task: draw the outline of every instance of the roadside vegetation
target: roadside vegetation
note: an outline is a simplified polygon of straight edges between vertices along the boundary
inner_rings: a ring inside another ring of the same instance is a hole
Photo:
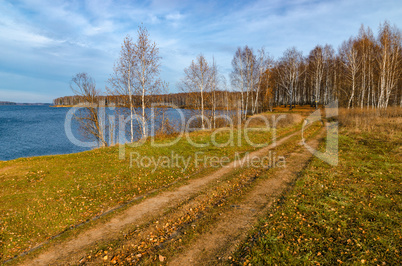
[[[217,169],[201,162],[195,166],[194,153],[198,152],[200,157],[215,156],[226,156],[232,160],[236,158],[236,152],[241,158],[246,152],[256,150],[245,139],[244,133],[241,137],[241,146],[237,145],[237,132],[236,128],[233,132],[235,146],[218,147],[211,145],[211,131],[204,131],[194,132],[189,135],[195,143],[210,143],[207,147],[194,147],[184,137],[173,146],[157,148],[152,147],[149,141],[137,148],[126,147],[126,155],[124,160],[119,160],[119,146],[107,147],[75,154],[24,158],[0,163],[0,234],[2,261],[6,260],[34,247],[56,235],[105,212],[114,207],[124,204],[150,192],[157,193],[175,182],[179,183]],[[130,168],[130,155],[131,151],[142,156],[154,157],[169,156],[173,153],[187,159],[191,158],[189,166],[184,169],[182,164],[177,167],[160,167],[153,171],[153,165],[147,168],[138,167],[134,161]],[[250,140],[255,143],[272,142],[272,131],[249,131]],[[300,124],[292,125],[292,118],[281,119],[281,126],[277,131],[277,136],[282,136],[300,128]],[[224,144],[230,139],[230,130],[222,130],[215,135],[217,143]],[[165,143],[177,137],[173,136],[161,136],[157,139],[157,143]]]
[[[241,265],[301,264],[332,265],[345,263],[349,264],[394,265],[400,264],[402,260],[402,178],[401,156],[402,138],[402,113],[400,108],[390,108],[382,111],[369,109],[357,110],[340,110],[339,122],[341,127],[339,137],[339,166],[331,166],[315,158],[301,175],[293,190],[282,197],[260,222],[258,226],[250,233],[248,240],[241,245],[230,264]]]

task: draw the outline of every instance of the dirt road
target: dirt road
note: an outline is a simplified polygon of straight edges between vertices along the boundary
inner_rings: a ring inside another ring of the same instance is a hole
[[[312,155],[311,153],[300,146],[298,150],[290,154],[287,160],[287,164],[285,168],[274,169],[270,172],[271,178],[262,181],[252,190],[248,194],[241,202],[238,202],[236,208],[232,208],[231,211],[224,213],[219,220],[210,231],[206,232],[202,235],[184,252],[170,261],[169,265],[215,265],[222,261],[227,259],[236,248],[247,235],[247,233],[257,221],[268,209],[272,204],[296,179],[298,175],[307,164]],[[312,148],[318,148],[319,142],[317,137],[308,143]]]

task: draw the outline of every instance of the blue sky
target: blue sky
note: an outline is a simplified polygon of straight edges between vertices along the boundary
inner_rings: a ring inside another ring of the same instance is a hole
[[[225,1],[195,1],[173,0],[135,1],[82,0],[70,1],[54,0],[46,1],[42,0],[8,1],[0,0],[0,101],[33,102],[51,102],[54,98],[72,94],[68,84],[72,76],[79,72],[87,72],[95,78],[98,89],[104,90],[106,82],[112,72],[113,65],[119,54],[121,42],[128,33],[135,39],[138,26],[142,23],[148,29],[151,39],[158,44],[162,58],[161,78],[170,83],[170,92],[177,92],[176,84],[183,75],[183,71],[199,53],[203,53],[209,61],[214,57],[222,73],[227,76],[231,70],[231,61],[236,48],[247,44],[256,50],[263,47],[275,58],[279,58],[284,50],[294,45],[306,55],[318,44],[332,44],[335,49],[345,40],[351,36],[356,35],[361,24],[368,26],[376,33],[381,22],[388,20],[400,28],[402,27],[402,2],[398,0],[391,1],[347,0],[309,1],[305,0]]]

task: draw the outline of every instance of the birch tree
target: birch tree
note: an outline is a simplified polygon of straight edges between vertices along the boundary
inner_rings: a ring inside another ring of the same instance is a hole
[[[232,65],[233,69],[231,75],[232,86],[237,89],[241,92],[241,106],[242,118],[246,120],[247,113],[249,109],[249,105],[251,105],[251,112],[254,113],[255,111],[255,103],[253,95],[256,95],[254,90],[258,89],[259,73],[258,64],[257,59],[252,49],[247,46],[243,48],[238,48],[236,52],[232,61]]]
[[[266,49],[262,48],[258,51],[258,56],[256,62],[257,63],[258,75],[256,79],[258,80],[258,84],[255,87],[255,96],[253,108],[252,113],[258,113],[259,111],[258,106],[259,108],[260,96],[261,89],[263,86],[263,81],[264,77],[269,79],[269,70],[272,66],[273,64],[273,60],[265,50]]]
[[[323,49],[322,47],[318,45],[310,52],[309,59],[309,74],[310,74],[313,81],[314,91],[313,95],[313,99],[315,106],[316,110],[318,107],[319,100],[320,98],[321,86],[324,74],[324,60]]]
[[[216,128],[216,113],[217,99],[217,95],[216,95],[218,90],[219,84],[218,68],[215,62],[214,57],[213,60],[210,71],[210,76],[211,74],[210,81],[210,87],[211,97],[210,95],[211,100],[212,124],[213,128]]]
[[[196,92],[200,97],[201,119],[201,125],[202,129],[205,129],[205,104],[206,92],[210,91],[211,83],[212,72],[212,68],[205,58],[201,53],[196,59],[192,61],[189,67],[184,69],[184,76],[182,80],[180,85],[182,90],[188,92]]]
[[[243,56],[241,48],[239,47],[236,51],[234,56],[232,60],[232,67],[233,69],[230,75],[232,86],[236,89],[240,91],[241,98],[240,99],[240,106],[241,118],[243,118],[243,114],[245,113],[244,108],[244,93],[246,89],[246,71],[243,60]]]
[[[154,95],[160,93],[162,87],[167,87],[159,78],[160,70],[160,63],[159,48],[157,47],[155,42],[151,42],[149,38],[149,34],[146,28],[141,25],[138,30],[138,37],[137,41],[134,45],[134,53],[135,57],[134,66],[134,75],[136,87],[136,91],[141,97],[141,110],[142,108],[141,119],[142,133],[143,137],[147,137],[147,130],[146,126],[147,116],[145,109],[147,105],[146,98],[147,95]]]
[[[391,27],[387,21],[382,25],[380,27],[378,41],[380,49],[380,53],[377,59],[378,64],[379,68],[379,88],[380,94],[378,100],[378,108],[386,108],[388,104],[392,91],[395,89],[401,74],[401,70],[400,66],[401,62],[401,32],[395,27]]]
[[[323,104],[327,104],[333,100],[333,94],[334,78],[333,80],[334,72],[334,65],[335,51],[331,45],[326,44],[324,47],[323,53],[324,73],[324,80],[323,87],[324,85],[323,98]]]
[[[292,110],[293,106],[293,99],[296,88],[297,90],[297,85],[299,81],[299,78],[303,72],[301,66],[303,58],[301,52],[294,47],[288,49],[284,52],[283,56],[278,63],[277,68],[279,79],[280,86],[285,90],[288,97],[288,101],[290,110]]]
[[[251,109],[253,115],[254,113],[254,108],[253,93],[257,86],[258,80],[258,69],[256,60],[256,56],[254,54],[252,49],[247,46],[245,46],[243,50],[243,56],[244,64],[246,72],[246,94],[245,109],[247,113],[249,109],[250,100],[251,102]]]
[[[159,49],[156,44],[149,39],[149,33],[145,27],[139,26],[137,33],[137,41],[133,42],[132,38],[129,35],[125,38],[121,48],[120,57],[116,62],[114,68],[114,72],[109,81],[113,94],[129,100],[125,102],[125,107],[128,107],[130,111],[130,128],[131,142],[134,141],[133,117],[135,116],[140,128],[141,133],[143,138],[148,136],[147,123],[147,117],[146,108],[149,104],[150,97],[145,97],[158,94],[168,86],[159,79],[160,70],[160,62]],[[141,97],[141,113],[137,115],[133,101],[133,96]]]
[[[354,39],[350,38],[348,41],[344,41],[341,46],[339,52],[345,71],[345,76],[348,81],[346,91],[351,91],[348,93],[349,97],[347,105],[347,108],[352,108],[353,100],[355,96],[356,87],[357,87],[358,76],[361,64],[361,60],[358,56],[358,50]]]
[[[130,139],[132,143],[134,140],[134,133],[133,118],[135,111],[133,103],[134,88],[135,84],[134,78],[135,74],[134,68],[136,63],[134,62],[137,60],[133,41],[131,37],[127,35],[124,40],[121,46],[120,56],[118,60],[114,63],[113,73],[109,79],[108,83],[111,88],[108,87],[108,91],[115,96],[119,96],[122,101],[120,104],[129,109],[130,121]]]

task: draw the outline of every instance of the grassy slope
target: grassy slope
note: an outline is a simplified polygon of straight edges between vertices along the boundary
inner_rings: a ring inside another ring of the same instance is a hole
[[[71,226],[91,218],[110,208],[128,201],[151,190],[160,188],[184,177],[195,174],[201,169],[194,166],[194,152],[203,152],[202,156],[227,156],[233,159],[236,152],[242,153],[256,149],[246,143],[242,134],[242,146],[237,146],[237,130],[234,134],[235,145],[223,147],[208,146],[203,148],[196,148],[192,146],[183,138],[172,147],[154,148],[148,142],[138,148],[127,148],[127,154],[134,151],[142,155],[159,157],[165,155],[170,156],[171,152],[187,157],[192,156],[192,164],[183,173],[181,168],[160,168],[153,172],[151,168],[144,168],[130,167],[129,155],[125,160],[118,160],[118,147],[112,147],[74,154],[28,158],[23,158],[6,162],[0,162],[0,251],[0,261],[4,260],[38,244]],[[271,134],[264,131],[253,131],[250,138],[255,143],[271,142]],[[195,132],[190,135],[196,143],[208,143],[211,139],[211,132]],[[226,143],[229,138],[228,130],[215,135],[218,143]],[[296,126],[280,129],[276,132],[280,135],[293,130]],[[167,142],[170,138],[164,138],[158,142]]]
[[[376,265],[396,265],[402,263],[402,185],[401,144],[402,134],[388,126],[392,134],[388,132],[363,131],[351,127],[341,129],[339,139],[339,165],[333,167],[315,158],[303,173],[292,191],[272,209],[251,234],[249,240],[239,248],[234,259],[235,264],[249,264],[255,265],[272,264],[321,264],[330,265],[344,263],[367,263]],[[379,126],[384,131],[388,131],[383,127]]]

